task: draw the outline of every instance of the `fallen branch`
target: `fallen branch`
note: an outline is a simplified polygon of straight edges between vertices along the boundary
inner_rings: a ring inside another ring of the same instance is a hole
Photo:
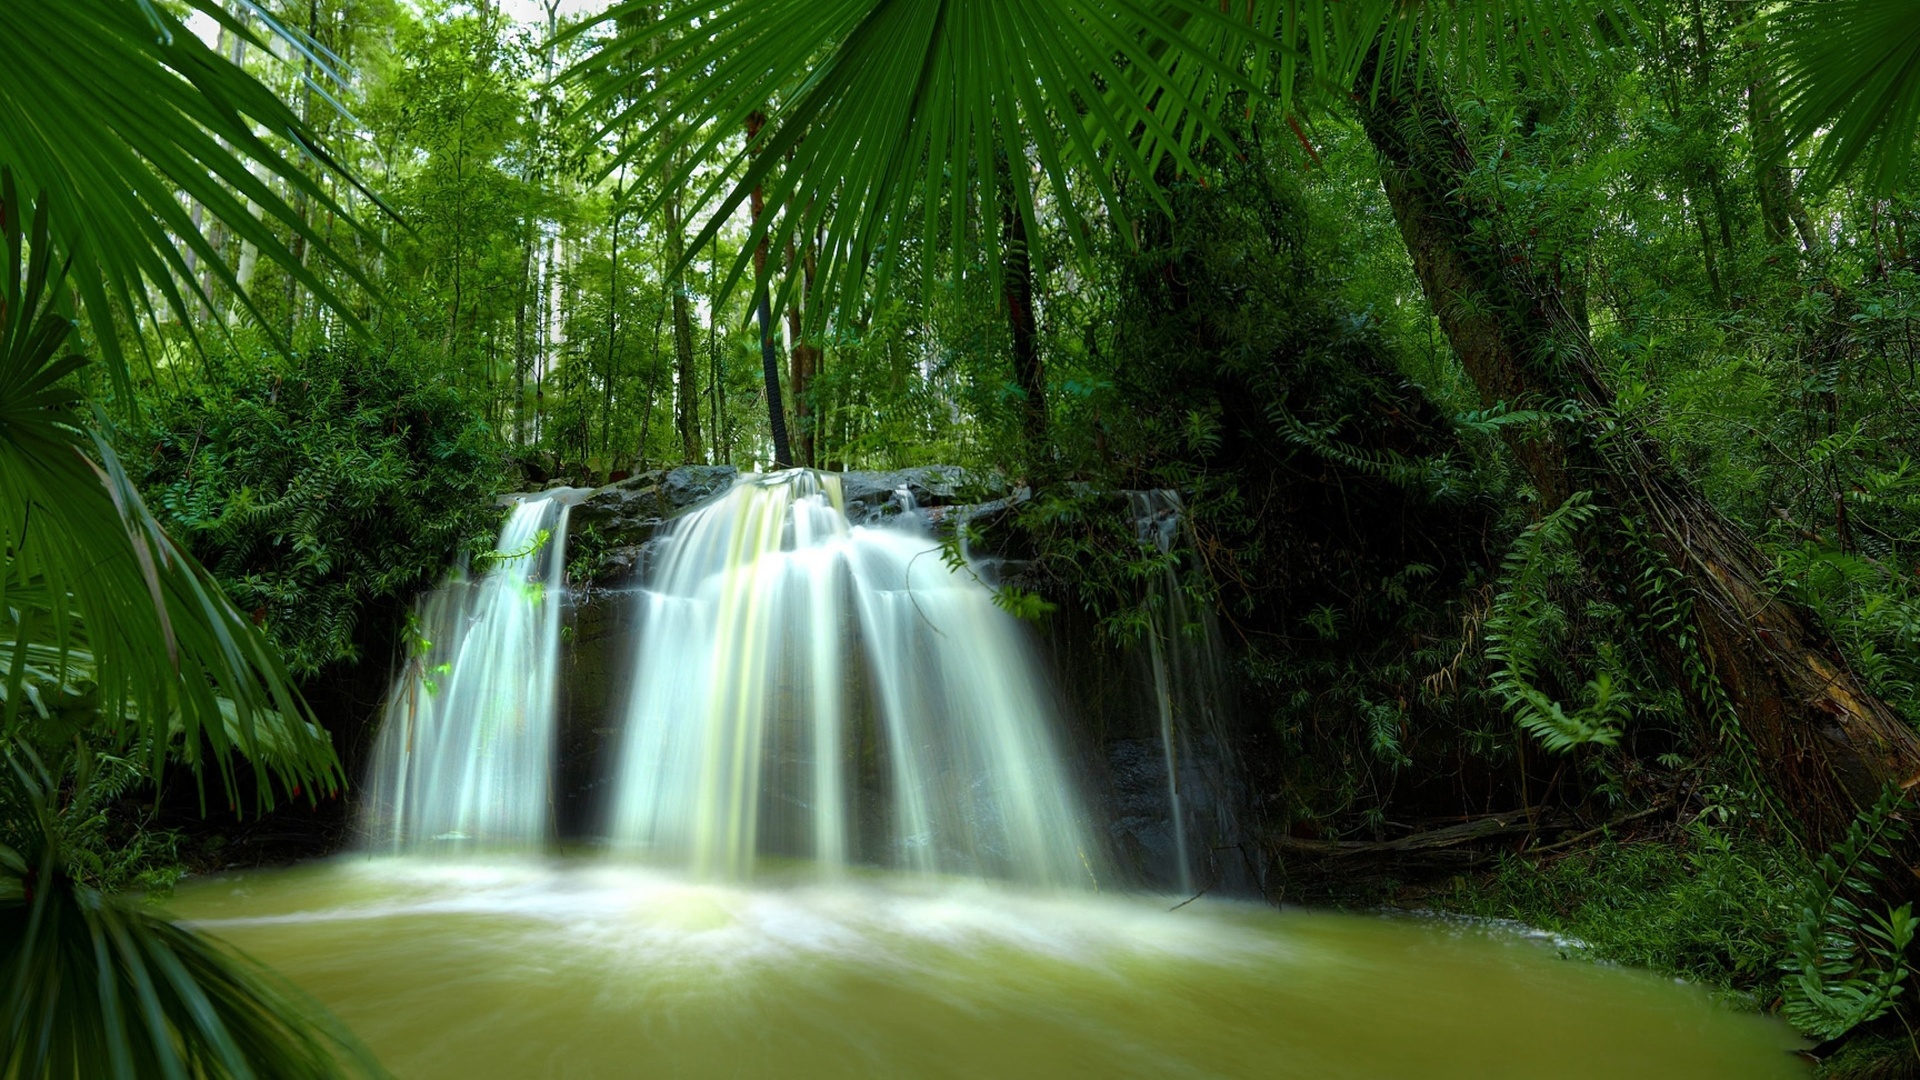
[[[1667,804],[1656,804],[1655,806],[1612,820],[1602,825],[1548,845],[1532,849],[1528,854],[1542,854],[1573,846],[1602,833],[1626,824],[1665,811],[1671,807]]]
[[[1489,815],[1456,824],[1383,841],[1322,841],[1283,836],[1275,838],[1276,845],[1286,850],[1340,856],[1417,852],[1449,848],[1491,837],[1542,828],[1556,830],[1567,827],[1569,823],[1543,823],[1537,811],[1523,809]]]

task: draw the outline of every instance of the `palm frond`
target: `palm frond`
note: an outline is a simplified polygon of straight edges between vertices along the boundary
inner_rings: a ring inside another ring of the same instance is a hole
[[[624,4],[608,14],[617,30],[573,75],[610,114],[608,129],[644,128],[629,155],[643,159],[642,175],[665,176],[661,194],[691,190],[708,224],[688,247],[698,251],[759,186],[769,206],[724,287],[734,288],[763,236],[777,247],[799,236],[820,238],[818,289],[851,300],[871,268],[881,292],[900,265],[903,244],[917,238],[929,251],[948,241],[961,253],[982,249],[997,281],[1002,209],[1018,213],[1032,229],[1042,184],[1072,241],[1089,240],[1088,203],[1066,178],[1080,172],[1110,214],[1125,216],[1112,175],[1150,179],[1162,158],[1192,172],[1194,144],[1221,135],[1215,102],[1193,94],[1239,78],[1235,71],[1197,54],[1177,56],[1153,44],[1177,33],[1160,4],[1135,0],[782,0],[682,1],[651,17],[645,4]],[[752,114],[763,111],[771,121],[750,147],[738,139]],[[1172,0],[1195,18],[1217,19],[1217,12],[1200,0]],[[720,162],[696,187],[702,168]]]
[[[0,736],[12,737],[29,702],[25,677],[32,655],[64,682],[69,660],[87,662],[107,721],[137,723],[153,749],[156,775],[176,733],[196,770],[211,757],[227,786],[230,801],[236,798],[230,751],[245,753],[264,782],[273,773],[289,788],[305,785],[314,793],[338,787],[341,778],[329,741],[313,721],[270,643],[227,599],[207,572],[169,538],[150,514],[102,433],[103,421],[86,417],[74,378],[87,361],[61,351],[74,325],[58,308],[67,289],[54,263],[48,207],[43,198],[26,229],[11,174],[0,170],[0,229],[8,250],[6,291],[0,295],[0,552],[0,634],[7,682]],[[260,784],[261,798],[271,798],[271,787]]]
[[[59,258],[72,261],[71,276],[113,377],[124,391],[127,373],[114,319],[141,320],[167,310],[191,331],[194,308],[213,303],[192,268],[202,267],[256,319],[259,310],[233,270],[194,224],[184,199],[192,200],[352,325],[353,311],[282,237],[286,236],[363,287],[371,285],[319,223],[294,206],[303,199],[373,243],[378,240],[335,200],[314,174],[328,172],[350,181],[297,112],[239,66],[209,47],[166,6],[139,0],[67,0],[61,3],[0,4],[0,159],[26,191],[44,191],[64,212],[49,233]],[[266,42],[217,0],[184,0],[184,4],[265,50]],[[299,55],[320,60],[249,0],[241,8]]]
[[[1165,213],[1164,166],[1205,179],[1199,149],[1214,139],[1231,146],[1219,113],[1236,93],[1271,93],[1290,111],[1302,87],[1323,101],[1345,101],[1370,63],[1381,79],[1476,71],[1494,56],[1536,77],[1572,64],[1589,64],[1602,38],[1627,34],[1637,19],[1635,0],[942,0],[682,0],[663,6],[629,2],[575,32],[609,27],[597,51],[568,75],[608,118],[603,134],[641,128],[613,164],[637,159],[641,175],[663,177],[658,199],[692,193],[693,213],[707,223],[688,251],[698,251],[760,187],[768,204],[722,288],[730,292],[750,271],[753,249],[763,237],[776,250],[803,236],[820,244],[810,318],[860,302],[870,272],[873,292],[885,294],[911,243],[919,242],[923,275],[944,245],[956,277],[981,262],[999,286],[1002,209],[1009,204],[1033,233],[1042,205],[1084,252],[1098,210],[1123,233],[1134,204],[1119,198],[1127,186]],[[755,112],[771,121],[750,144],[739,136]],[[774,300],[784,307],[796,287],[791,274]]]
[[[1785,130],[1791,145],[1814,143],[1813,182],[1829,185],[1857,166],[1872,189],[1885,194],[1907,185],[1916,136],[1920,131],[1920,6],[1904,0],[1797,0],[1773,14],[1769,30],[1779,55]]]
[[[37,851],[22,853],[0,845],[0,1077],[179,1078],[322,1080],[386,1075],[363,1047],[318,1004],[259,964],[207,936],[129,902],[106,896],[65,876],[59,853],[50,840]],[[13,780],[27,789],[43,837],[56,835],[47,817],[50,779],[24,747],[13,743],[4,755]]]

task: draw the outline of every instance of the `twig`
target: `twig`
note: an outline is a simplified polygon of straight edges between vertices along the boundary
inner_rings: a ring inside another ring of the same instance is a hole
[[[1667,809],[1666,805],[1658,804],[1644,810],[1613,820],[1602,825],[1548,845],[1533,849],[1530,854],[1542,854],[1574,845],[1608,830],[1663,811]]]
[[[1202,897],[1210,890],[1211,885],[1203,888],[1191,897],[1169,908],[1169,912],[1176,911]]]

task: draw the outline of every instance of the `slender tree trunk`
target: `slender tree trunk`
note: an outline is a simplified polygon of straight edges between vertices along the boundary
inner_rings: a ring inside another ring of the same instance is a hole
[[[720,354],[717,347],[718,289],[719,282],[717,245],[718,236],[716,231],[710,245],[710,261],[707,293],[709,298],[708,325],[708,353],[711,401],[710,413],[714,444],[714,462],[718,464],[730,464],[730,455]]]
[[[1920,737],[1852,675],[1838,649],[1809,612],[1780,598],[1766,581],[1768,561],[1747,536],[1669,465],[1660,447],[1626,418],[1612,412],[1612,397],[1599,378],[1584,316],[1552,269],[1533,264],[1524,245],[1500,242],[1498,212],[1469,193],[1475,154],[1460,125],[1438,96],[1432,77],[1369,101],[1370,71],[1356,86],[1357,109],[1380,160],[1383,184],[1423,290],[1485,401],[1573,403],[1586,418],[1544,438],[1515,433],[1510,445],[1549,508],[1579,489],[1591,489],[1614,513],[1623,547],[1598,561],[1646,604],[1640,560],[1622,557],[1636,530],[1688,595],[1683,622],[1660,653],[1675,683],[1699,698],[1725,694],[1727,708],[1752,748],[1755,765],[1813,845],[1833,842],[1858,810],[1873,803],[1888,782],[1909,785],[1920,779]],[[1907,892],[1920,892],[1920,882],[1901,874]],[[1910,849],[1901,853],[1910,866],[1920,864]]]
[[[651,420],[655,411],[661,363],[661,351],[660,336],[668,305],[663,303],[656,309],[656,321],[652,336],[652,346],[645,406],[643,414],[635,468],[636,473],[645,471],[649,462],[649,443]]]
[[[1049,441],[1045,370],[1039,353],[1031,261],[1031,240],[1025,218],[1015,204],[1010,176],[1005,173],[1011,167],[1003,155],[1000,161],[1002,172],[1001,224],[1003,256],[1003,306],[1006,311],[1012,344],[1014,377],[1023,398],[1022,418],[1029,465],[1038,466],[1047,456]]]
[[[779,365],[774,339],[775,332],[766,267],[768,245],[763,238],[755,250],[754,261],[756,273],[756,307],[760,329],[764,380],[774,454],[773,467],[779,469],[792,468],[793,462],[781,393]],[[751,152],[758,152],[752,145],[766,119],[762,113],[750,113],[745,124]],[[765,210],[763,192],[757,185],[751,195],[751,211],[755,224],[760,221]]]
[[[604,401],[601,430],[601,444],[604,451],[611,448],[611,418],[613,409],[615,352],[618,329],[620,246],[620,225],[624,208],[623,175],[614,190],[610,238],[610,262],[604,380]],[[609,453],[608,470],[614,467]],[[648,407],[652,404],[650,393]]]
[[[671,297],[676,367],[676,417],[685,463],[698,463],[703,458],[703,442],[700,425],[700,383],[694,358],[693,330],[683,274],[676,270],[667,284]],[[684,240],[680,205],[677,197],[668,201],[665,210],[669,265],[677,267],[684,256]]]
[[[1797,194],[1785,159],[1784,138],[1772,76],[1762,63],[1758,62],[1747,92],[1749,123],[1753,139],[1752,158],[1756,167],[1756,192],[1769,239],[1776,244],[1789,240],[1789,226],[1797,233],[1802,247],[1810,254],[1818,256],[1824,247],[1809,214]]]
[[[1720,145],[1716,139],[1714,151],[1706,155],[1702,165],[1703,175],[1712,200],[1718,227],[1718,236],[1726,262],[1729,277],[1737,277],[1739,265],[1735,242],[1732,211],[1721,169]],[[1697,98],[1718,114],[1714,101],[1714,50],[1706,20],[1704,7],[1699,0],[1693,0],[1691,11],[1694,34],[1694,61],[1691,66]]]
[[[1700,193],[1703,165],[1696,159],[1694,148],[1690,145],[1685,148],[1680,177],[1680,200],[1684,215],[1693,218],[1700,239],[1704,268],[1712,295],[1717,302],[1724,303],[1727,297],[1721,274],[1711,229]],[[1685,98],[1681,84],[1679,47],[1668,35],[1666,23],[1657,22],[1660,54],[1661,88],[1670,119],[1676,130],[1685,130],[1688,123],[1683,106]]]
[[[530,217],[522,221],[523,235],[522,260],[515,315],[514,378],[515,393],[513,406],[514,426],[514,446],[516,450],[523,448],[526,442],[525,408],[527,375],[530,364],[529,321],[529,310],[536,284],[533,280],[535,272],[534,242],[535,231]]]
[[[802,257],[792,244],[788,244],[787,261],[791,272],[797,267],[804,275],[802,293],[787,310],[788,329],[791,342],[789,385],[794,399],[793,414],[798,437],[796,463],[804,467],[817,467],[816,446],[817,424],[812,414],[811,383],[818,367],[820,350],[805,338],[802,301],[811,295],[815,254],[809,241],[808,249]]]
[[[210,292],[202,282],[202,275],[199,268],[197,250],[189,244],[182,244],[182,251],[188,295],[195,289]],[[202,204],[196,199],[189,199],[189,214],[191,225],[195,234],[204,236]],[[200,305],[196,302],[190,307],[197,313]]]

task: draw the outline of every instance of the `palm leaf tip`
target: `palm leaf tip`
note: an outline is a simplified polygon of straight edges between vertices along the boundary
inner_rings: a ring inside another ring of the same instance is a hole
[[[1915,139],[1920,130],[1920,6],[1903,0],[1798,0],[1772,12],[1765,23],[1777,67],[1788,146],[1810,145],[1814,183],[1829,186],[1856,169],[1871,188],[1885,195],[1904,188],[1910,180]]]
[[[380,238],[337,198],[327,176],[376,207],[383,204],[330,156],[311,123],[241,67],[200,39],[172,9],[146,0],[74,0],[60,4],[0,4],[0,117],[0,165],[13,169],[25,191],[46,191],[56,205],[88,208],[57,220],[50,240],[73,264],[72,285],[80,295],[118,390],[130,390],[116,320],[138,323],[169,314],[198,342],[195,315],[220,290],[257,321],[261,314],[248,289],[195,223],[187,207],[194,202],[354,328],[359,318],[330,277],[373,293],[372,283],[322,222],[339,221],[352,238],[378,248]],[[266,44],[218,0],[183,0],[184,6],[264,49]],[[301,57],[313,52],[250,0],[240,8]]]
[[[105,419],[82,412],[71,378],[87,361],[63,351],[74,324],[59,308],[67,291],[51,264],[49,199],[34,204],[30,240],[11,173],[0,169],[0,210],[9,261],[0,307],[0,508],[0,546],[8,555],[0,567],[0,630],[9,660],[1,737],[12,739],[22,731],[24,700],[36,687],[24,681],[22,664],[33,646],[50,649],[53,685],[63,684],[80,668],[97,690],[102,718],[116,730],[136,733],[152,750],[154,772],[164,767],[168,746],[179,745],[196,770],[211,756],[236,800],[230,753],[240,751],[287,786],[329,791],[340,786],[339,764],[271,645],[233,606],[203,567],[173,542],[151,515],[104,435]],[[270,801],[272,786],[262,783],[258,797]]]
[[[200,1077],[209,1080],[341,1080],[387,1076],[370,1053],[318,1003],[249,958],[201,932],[65,879],[51,857],[29,871],[16,856],[0,862],[0,1015],[0,1075],[97,1077],[109,1080]]]

